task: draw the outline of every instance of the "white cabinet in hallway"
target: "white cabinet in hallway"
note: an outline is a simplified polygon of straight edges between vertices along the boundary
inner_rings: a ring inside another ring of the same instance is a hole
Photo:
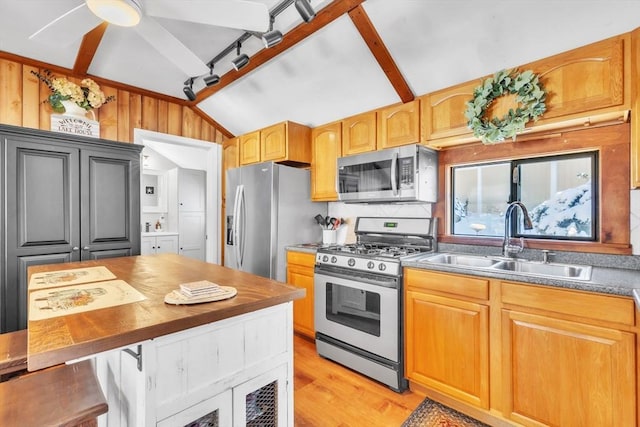
[[[142,233],[141,242],[141,254],[145,255],[165,253],[178,253],[178,242],[179,238],[178,233],[158,232],[152,232],[150,233]]]

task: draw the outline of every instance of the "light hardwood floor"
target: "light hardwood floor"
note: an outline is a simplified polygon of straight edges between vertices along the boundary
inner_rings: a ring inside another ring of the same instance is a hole
[[[423,400],[422,396],[412,392],[397,393],[385,386],[338,364],[318,356],[313,341],[294,334],[294,414],[296,427],[344,427],[348,426],[387,427],[399,426]]]

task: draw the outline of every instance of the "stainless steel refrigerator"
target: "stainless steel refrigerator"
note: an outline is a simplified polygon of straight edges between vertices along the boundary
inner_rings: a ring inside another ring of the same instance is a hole
[[[318,213],[325,216],[327,212],[327,202],[310,202],[310,172],[306,170],[268,162],[226,170],[226,195],[225,266],[280,281],[286,281],[286,256],[285,247],[302,243],[321,242],[322,230],[314,218]]]

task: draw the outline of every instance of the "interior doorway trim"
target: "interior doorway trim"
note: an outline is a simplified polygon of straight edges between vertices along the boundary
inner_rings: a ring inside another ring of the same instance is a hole
[[[192,164],[185,165],[183,160],[176,162],[186,168],[204,170],[206,174],[206,225],[205,258],[207,262],[220,263],[220,238],[219,233],[221,197],[221,178],[222,150],[221,144],[189,138],[135,128],[134,133],[134,143],[141,145],[150,144],[165,144],[182,147],[188,150],[199,150],[207,155],[195,156],[195,160],[191,161]]]

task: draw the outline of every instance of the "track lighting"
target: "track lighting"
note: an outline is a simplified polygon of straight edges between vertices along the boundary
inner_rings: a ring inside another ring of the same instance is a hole
[[[269,31],[262,34],[260,37],[265,47],[266,48],[270,48],[278,44],[283,40],[283,34],[278,30],[274,30],[273,27],[275,20],[275,16],[271,15],[270,18],[270,22]]]
[[[295,6],[299,14],[303,20],[308,23],[315,18],[316,14],[313,8],[310,4],[308,0],[295,0]]]
[[[194,80],[195,79],[191,78],[186,81],[185,80],[183,91],[189,100],[190,101],[195,101],[196,97],[196,95],[194,91],[193,90],[193,82]]]
[[[213,62],[210,66],[210,74],[202,78],[207,87],[214,85],[219,83],[220,79],[220,77],[218,74],[214,74],[213,71],[214,66]]]
[[[238,55],[232,62],[234,69],[237,71],[244,67],[249,63],[249,59],[248,55],[244,54],[240,54],[241,44],[239,41],[237,44],[237,53]]]

